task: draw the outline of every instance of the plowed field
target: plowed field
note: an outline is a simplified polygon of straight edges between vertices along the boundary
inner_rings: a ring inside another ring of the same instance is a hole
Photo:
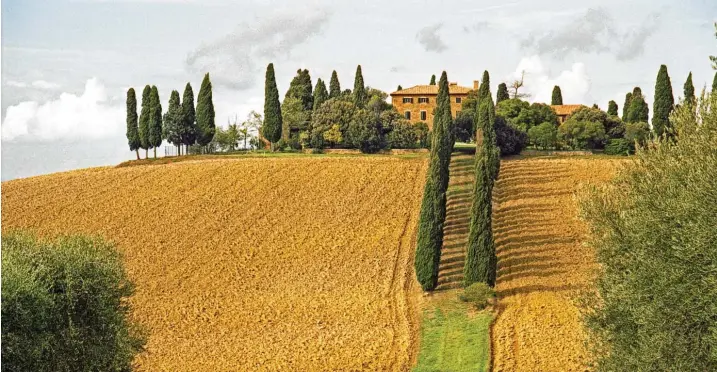
[[[135,317],[150,333],[146,351],[135,360],[139,371],[352,370],[408,370],[416,358],[420,289],[415,282],[412,263],[417,221],[426,170],[426,160],[383,157],[326,158],[302,157],[231,160],[211,160],[152,166],[89,169],[7,182],[2,184],[2,228],[28,228],[41,234],[78,233],[98,234],[115,242],[124,255],[127,269],[137,288],[131,300]]]
[[[577,206],[573,195],[582,183],[608,181],[614,174],[619,161],[596,157],[571,159],[532,158],[503,161],[494,193],[493,227],[497,250],[499,268],[496,288],[499,298],[497,316],[491,332],[494,371],[584,371],[588,353],[584,346],[584,335],[575,301],[576,295],[590,284],[595,263],[593,252],[583,244],[587,230],[583,223],[577,219]]]

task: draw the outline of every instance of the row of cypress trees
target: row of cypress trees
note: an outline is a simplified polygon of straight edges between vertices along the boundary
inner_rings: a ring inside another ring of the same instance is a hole
[[[453,122],[450,109],[449,84],[445,70],[440,77],[438,94],[436,100],[437,104],[433,124],[430,160],[422,201],[419,222],[415,263],[415,268],[417,279],[423,289],[427,291],[435,289],[438,277],[438,269],[443,238],[443,227],[446,215],[446,193],[448,186],[448,170],[452,149],[454,144],[453,131]]]
[[[137,117],[137,100],[134,88],[129,88],[126,101],[127,115],[126,121],[127,127],[126,134],[130,150],[135,151],[138,159],[140,159],[139,149],[145,149],[145,158],[148,158],[148,150],[152,148],[156,159],[156,150],[162,143],[164,139],[178,147],[181,155],[181,145],[190,146],[196,144],[204,146],[210,143],[214,136],[215,130],[215,115],[212,96],[212,87],[208,72],[206,73],[202,82],[195,111],[194,94],[190,83],[186,84],[182,101],[180,102],[178,91],[172,90],[170,97],[168,111],[162,116],[162,108],[157,87],[146,85],[143,90],[140,114]]]
[[[342,94],[338,77],[336,71],[332,71],[328,91],[325,83],[322,79],[318,79],[314,90],[308,70],[298,70],[284,98],[296,98],[301,99],[305,111],[311,112],[319,108],[327,100],[338,97]],[[273,145],[281,139],[283,131],[287,133],[289,128],[282,128],[285,123],[283,123],[281,107],[273,62],[269,63],[266,71],[265,82],[264,122],[261,135]],[[354,103],[359,108],[365,107],[368,102],[368,97],[362,73],[361,65],[357,65],[353,91],[348,90],[352,95]]]
[[[489,73],[484,71],[477,107],[476,153],[475,158],[475,177],[470,214],[471,215],[468,245],[464,269],[464,286],[479,282],[483,282],[493,287],[496,281],[497,259],[494,240],[492,233],[492,194],[494,183],[498,176],[500,165],[500,151],[497,145],[496,133],[494,128],[495,118],[495,108],[489,86]]]

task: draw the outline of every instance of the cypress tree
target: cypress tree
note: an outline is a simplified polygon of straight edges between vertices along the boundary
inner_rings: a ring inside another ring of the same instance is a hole
[[[311,111],[313,106],[313,96],[311,84],[311,81],[308,70],[304,69],[304,70],[298,69],[296,75],[292,80],[288,89],[285,95],[285,99],[290,98],[295,98],[301,100],[304,111]]]
[[[126,122],[126,135],[130,151],[135,151],[136,153],[137,160],[141,159],[137,150],[140,148],[140,140],[138,127],[137,104],[135,90],[130,87],[127,93],[126,106],[127,113]]]
[[[322,79],[319,78],[317,81],[316,88],[314,91],[313,102],[313,110],[316,111],[321,105],[323,103],[329,98],[329,94],[326,88],[325,84]]]
[[[507,86],[505,83],[501,83],[498,87],[496,101],[496,105],[501,102],[510,98],[508,93]]]
[[[354,103],[357,107],[362,108],[364,107],[367,98],[365,90],[364,81],[362,74],[361,65],[358,65],[357,67],[354,84],[353,95]]]
[[[716,72],[713,79],[712,88],[712,92],[717,92],[717,72]]]
[[[267,67],[265,82],[264,124],[262,128],[262,133],[265,138],[273,144],[277,142],[281,138],[282,126],[282,117],[278,91],[275,78],[273,63],[270,63]]]
[[[416,256],[414,265],[418,280],[424,291],[432,290],[437,286],[438,270],[440,258],[440,252],[443,240],[443,227],[446,210],[446,198],[443,177],[447,177],[447,170],[443,169],[444,157],[447,152],[450,157],[450,150],[445,148],[446,143],[445,136],[448,135],[446,128],[451,121],[447,77],[444,71],[439,84],[439,92],[437,98],[437,107],[433,125],[431,153],[427,177],[422,201],[417,240]]]
[[[560,87],[556,85],[553,89],[552,94],[551,106],[552,105],[563,105],[563,102],[562,95]]]
[[[628,115],[630,106],[632,99],[632,93],[628,92],[626,95],[623,107],[622,120],[625,122],[627,122]]]
[[[630,106],[628,112],[627,122],[633,123],[638,122],[648,122],[649,112],[649,107],[646,102],[643,96],[639,87],[635,87],[632,93],[632,97],[630,102]]]
[[[608,109],[607,114],[613,116],[617,116],[618,114],[618,107],[617,103],[613,100],[610,100],[608,105]]]
[[[484,98],[490,96],[490,80],[488,71],[486,70],[483,74],[480,86],[479,85],[477,108],[477,110]]]
[[[436,100],[436,109],[434,115],[434,126],[437,116],[442,122],[442,127],[443,133],[441,137],[443,140],[442,152],[439,154],[441,159],[440,163],[441,167],[441,190],[445,193],[448,187],[449,177],[449,167],[451,155],[455,140],[453,133],[453,121],[451,111],[449,85],[446,72],[444,70],[439,81],[439,89]]]
[[[196,111],[197,143],[201,146],[207,146],[212,140],[215,133],[215,114],[212,96],[212,85],[210,80],[209,73],[206,73],[201,84],[197,99]]]
[[[686,104],[693,106],[696,101],[695,90],[695,89],[693,84],[692,73],[690,72],[684,84],[684,99]]]
[[[141,108],[138,127],[138,132],[140,140],[140,148],[145,149],[145,159],[148,158],[148,149],[151,147],[150,142],[150,107],[151,87],[148,85],[146,85],[143,91],[142,95],[142,99]]]
[[[660,68],[656,79],[653,109],[652,127],[657,136],[661,136],[671,128],[669,117],[674,108],[674,99],[670,79],[666,65],[662,64]]]
[[[494,146],[484,130],[493,126],[490,120],[491,102],[483,100],[478,110],[479,122],[478,126],[476,155],[475,160],[475,181],[472,196],[471,215],[468,246],[464,268],[464,282],[466,286],[476,282],[484,282],[493,288],[495,284],[497,260],[492,232],[492,196],[493,180],[491,176],[491,155],[494,151]]]
[[[181,129],[183,124],[182,111],[180,103],[180,99],[178,91],[174,90],[171,93],[168,106],[168,110],[163,117],[163,137],[170,143],[176,146],[181,146]]]
[[[340,96],[341,94],[340,84],[335,69],[332,73],[330,81],[329,92],[329,98],[335,98]]]
[[[428,84],[432,85],[436,85],[436,78],[435,74],[431,76],[430,83]]]
[[[157,87],[152,85],[150,96],[149,130],[149,145],[153,148],[154,158],[157,158],[156,151],[157,147],[161,146],[163,138],[162,135],[162,108]]]
[[[397,87],[397,91],[399,91],[403,89],[401,85],[398,85]]]
[[[190,83],[188,82],[185,87],[181,107],[182,124],[180,130],[181,143],[188,147],[195,144],[197,131],[195,120],[195,111],[193,90]],[[185,155],[187,151],[185,148]]]

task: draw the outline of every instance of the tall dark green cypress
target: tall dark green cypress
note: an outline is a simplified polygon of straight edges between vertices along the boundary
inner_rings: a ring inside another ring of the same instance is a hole
[[[686,104],[694,106],[695,102],[696,102],[695,89],[693,84],[692,73],[693,72],[690,72],[685,82],[683,87],[684,91],[684,96],[685,104]]]
[[[150,141],[150,110],[151,88],[148,84],[143,88],[141,108],[138,127],[138,132],[140,140],[140,148],[145,149],[145,158],[148,158],[148,150],[151,146]]]
[[[277,142],[281,138],[282,128],[282,117],[278,91],[275,76],[273,63],[270,63],[267,67],[265,82],[264,123],[262,129],[262,133],[265,138],[273,144]]]
[[[195,144],[197,134],[196,121],[196,116],[193,90],[190,83],[188,82],[185,87],[181,104],[182,126],[181,124],[180,132],[181,142],[187,147]],[[186,148],[185,153],[186,155]]]
[[[433,76],[432,74],[429,85],[436,85],[436,78],[435,73]]]
[[[627,122],[628,115],[630,106],[632,99],[632,94],[633,93],[629,92],[626,95],[625,100],[623,106],[622,121]]]
[[[671,124],[670,126],[669,116],[674,108],[674,98],[670,79],[666,65],[662,64],[660,68],[656,79],[653,109],[652,128],[657,136],[661,136],[666,132],[670,132]]]
[[[562,97],[561,88],[557,85],[553,87],[552,96],[551,105],[563,105],[563,101]]]
[[[498,87],[496,101],[496,105],[501,102],[510,98],[508,93],[507,86],[505,83],[501,83]]]
[[[138,161],[140,158],[138,151],[140,147],[140,141],[138,125],[137,104],[136,96],[134,88],[129,88],[127,93],[126,106],[127,113],[126,122],[126,135],[130,151],[135,151]]]
[[[339,81],[335,69],[332,73],[330,81],[329,92],[329,98],[335,98],[340,96],[341,94],[340,82]]]
[[[478,93],[478,101],[476,107],[477,110],[484,98],[490,96],[490,79],[488,71],[486,70],[483,74]]]
[[[450,112],[450,100],[448,90],[447,74],[444,72],[439,83],[439,90],[437,98],[437,107],[433,125],[430,161],[423,196],[419,221],[416,255],[414,264],[417,278],[423,289],[427,291],[435,289],[437,282],[441,248],[443,240],[443,227],[446,211],[446,189],[443,178],[448,176],[447,169],[443,169],[444,158],[447,153],[450,157],[450,149],[445,148],[447,142],[445,138],[448,134],[446,130],[452,120]]]
[[[492,102],[484,99],[478,110],[478,121],[477,144],[475,162],[475,179],[472,197],[471,214],[468,245],[464,270],[464,282],[465,286],[478,282],[483,282],[492,287],[495,285],[497,260],[492,232],[492,194],[493,184],[491,158],[495,148],[488,132],[492,130],[493,124],[491,120]]]
[[[618,116],[618,107],[617,103],[613,100],[610,100],[608,105],[608,109],[607,114],[613,116]]]
[[[401,85],[398,85],[397,87],[397,91],[399,91],[403,89]]]
[[[358,65],[356,71],[354,84],[353,95],[354,103],[357,107],[362,108],[364,107],[367,99],[362,72],[361,65]]]
[[[180,146],[181,142],[181,133],[183,122],[180,100],[178,91],[174,90],[171,93],[168,105],[168,110],[163,117],[163,137],[170,143],[176,146]]]
[[[314,89],[313,104],[313,110],[315,111],[329,98],[329,94],[326,88],[326,86],[322,79],[319,78],[317,81],[316,88]]]
[[[163,138],[162,133],[162,108],[157,87],[152,85],[151,89],[150,100],[149,129],[149,144],[153,149],[155,159],[157,156],[156,151],[159,146],[161,146]]]
[[[638,122],[643,122],[647,123],[649,115],[649,107],[646,102],[643,96],[639,87],[635,87],[632,93],[630,104],[627,117],[627,122],[633,123]]]
[[[206,73],[201,84],[197,99],[196,111],[197,143],[201,146],[207,146],[212,140],[215,133],[215,112],[213,104],[212,89],[212,85],[210,80],[209,73]]]

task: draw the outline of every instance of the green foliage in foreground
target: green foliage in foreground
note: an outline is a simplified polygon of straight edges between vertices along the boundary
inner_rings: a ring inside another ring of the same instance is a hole
[[[64,237],[52,242],[40,241],[29,235],[17,233],[3,233],[2,242],[2,371],[130,371],[133,357],[143,348],[144,340],[127,318],[129,311],[127,300],[134,290],[125,273],[120,256],[113,247],[101,241],[80,237]]]
[[[490,354],[490,339],[489,332],[492,315],[488,312],[482,312],[475,314],[468,314],[468,305],[459,303],[454,299],[455,303],[425,311],[421,325],[421,342],[417,365],[413,368],[414,372],[453,371],[457,372],[466,371],[485,371],[489,370]]]
[[[469,286],[465,288],[463,293],[458,296],[461,301],[471,303],[477,310],[481,310],[488,306],[493,298],[495,298],[496,294],[494,290],[489,286],[485,283],[474,283]]]
[[[636,155],[614,181],[602,187],[591,187],[581,201],[582,213],[591,226],[592,245],[596,248],[598,261],[602,269],[597,282],[598,296],[587,298],[586,324],[591,333],[598,371],[716,371],[717,367],[717,238],[715,231],[717,213],[717,96],[710,98],[704,95],[699,101],[697,115],[686,105],[678,108],[670,118],[676,130],[676,141],[665,140],[649,144],[646,150],[638,149]]]

